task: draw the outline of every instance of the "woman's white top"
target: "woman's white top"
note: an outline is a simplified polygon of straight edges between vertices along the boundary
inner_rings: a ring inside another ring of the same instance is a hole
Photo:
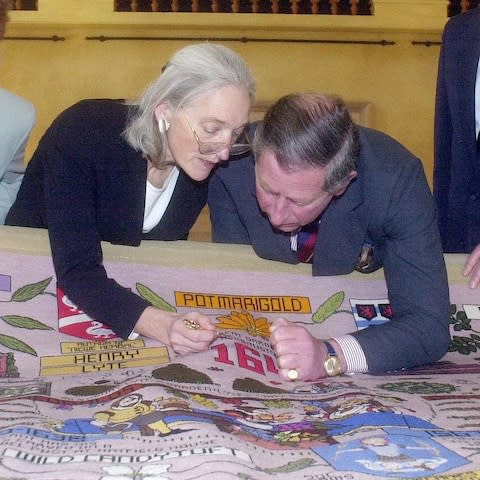
[[[174,166],[165,181],[162,187],[158,188],[154,186],[147,180],[146,185],[146,193],[144,219],[142,231],[145,233],[150,232],[160,221],[166,210],[174,191],[179,174],[178,167]]]

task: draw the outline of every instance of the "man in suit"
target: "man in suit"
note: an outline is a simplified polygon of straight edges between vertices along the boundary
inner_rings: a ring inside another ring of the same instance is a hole
[[[464,274],[470,277],[470,285],[473,289],[480,284],[480,142],[478,138],[480,129],[480,72],[479,68],[480,48],[480,8],[475,8],[451,18],[447,23],[444,30],[439,61],[436,97],[435,130],[434,195],[438,207],[440,232],[445,252],[472,253],[465,267]]]
[[[449,343],[449,293],[434,204],[420,161],[393,139],[379,132],[354,125],[344,103],[340,100],[314,93],[286,95],[269,109],[262,124],[256,127],[253,155],[234,160],[217,169],[208,188],[213,240],[218,242],[251,244],[259,257],[298,264],[297,253],[304,253],[302,243],[303,227],[311,224],[319,226],[314,246],[312,271],[314,276],[348,274],[355,269],[367,273],[383,267],[394,317],[385,324],[328,340],[315,338],[304,328],[281,319],[273,321],[271,339],[276,352],[281,374],[288,378],[310,380],[346,372],[381,372],[411,367],[435,361],[446,353]]]

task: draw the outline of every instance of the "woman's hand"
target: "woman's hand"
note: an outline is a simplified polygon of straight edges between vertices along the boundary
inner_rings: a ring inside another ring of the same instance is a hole
[[[297,370],[299,380],[315,380],[326,376],[323,366],[327,356],[327,351],[323,341],[312,336],[311,334],[305,327],[291,323],[281,317],[273,321],[270,328],[271,334],[270,340],[276,354],[280,375],[286,379],[293,380],[288,374],[289,370]]]
[[[476,288],[480,283],[480,243],[473,251],[468,258],[465,265],[463,273],[466,277],[470,276],[469,284],[470,288]]]
[[[212,342],[217,338],[218,334],[210,318],[197,312],[193,312],[185,315],[180,315],[172,322],[170,330],[170,344],[176,353],[183,355],[194,352],[198,352],[207,350]]]
[[[192,312],[185,314],[181,314],[168,312],[152,307],[147,307],[139,319],[134,330],[141,335],[158,340],[167,345],[171,346],[174,351],[180,355],[207,350],[212,342],[217,338],[217,331],[213,323],[209,317],[197,312]]]

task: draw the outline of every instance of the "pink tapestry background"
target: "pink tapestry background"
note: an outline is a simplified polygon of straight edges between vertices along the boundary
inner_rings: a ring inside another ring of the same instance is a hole
[[[362,375],[344,376],[317,382],[285,382],[278,376],[275,356],[269,344],[268,322],[278,316],[306,325],[316,336],[334,336],[388,321],[391,314],[384,282],[368,278],[311,278],[304,275],[176,268],[117,262],[106,264],[108,273],[122,285],[160,305],[181,312],[197,309],[211,316],[221,329],[220,337],[207,352],[180,358],[160,343],[142,338],[125,342],[113,337],[109,327],[89,318],[57,290],[50,257],[0,254],[0,373],[0,477],[19,479],[206,479],[277,479],[464,478],[480,475],[480,387],[479,383],[480,313],[479,293],[462,285],[451,285],[451,351],[438,364],[384,376]]]

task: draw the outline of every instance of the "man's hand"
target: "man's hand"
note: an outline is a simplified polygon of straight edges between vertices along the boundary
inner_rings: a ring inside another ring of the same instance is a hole
[[[271,333],[270,341],[276,353],[279,369],[279,374],[286,379],[291,380],[288,374],[289,370],[296,370],[298,373],[297,379],[301,380],[314,380],[325,377],[324,363],[327,357],[327,350],[323,341],[312,336],[311,334],[305,327],[291,323],[281,317],[272,322],[270,329]]]

